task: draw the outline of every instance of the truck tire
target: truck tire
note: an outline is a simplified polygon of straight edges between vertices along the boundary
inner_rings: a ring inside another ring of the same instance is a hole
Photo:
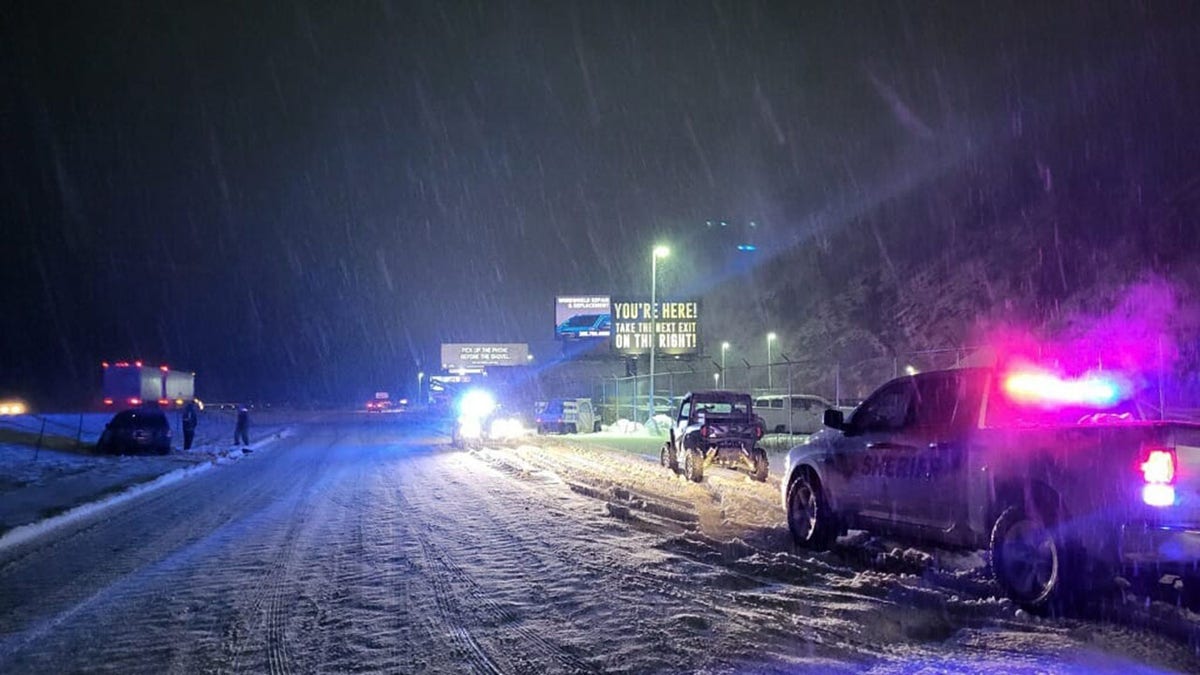
[[[816,551],[826,550],[835,542],[838,532],[838,524],[819,479],[811,469],[802,466],[794,475],[787,492],[787,514],[789,529],[797,546]]]
[[[704,460],[703,455],[699,450],[693,449],[686,452],[684,471],[688,479],[694,482],[699,483],[703,481],[703,474]]]
[[[660,463],[663,467],[671,469],[674,473],[678,473],[678,465],[675,458],[674,450],[669,443],[664,443],[660,451]]]
[[[755,481],[764,482],[767,480],[769,473],[769,465],[766,453],[761,449],[754,449],[752,456],[754,466],[751,476]]]
[[[1023,505],[1012,505],[1005,509],[995,522],[990,536],[991,570],[994,579],[1004,592],[1019,606],[1032,614],[1044,615],[1053,611],[1069,611],[1076,601],[1071,587],[1081,587],[1081,580],[1077,576],[1085,571],[1077,564],[1078,552],[1070,550],[1055,529],[1057,514],[1050,511],[1044,516]]]

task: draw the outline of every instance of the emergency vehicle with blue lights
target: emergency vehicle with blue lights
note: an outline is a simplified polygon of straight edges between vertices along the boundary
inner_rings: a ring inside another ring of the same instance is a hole
[[[1200,424],[1145,419],[1129,395],[1130,383],[1105,373],[1069,377],[1043,369],[992,367],[925,372],[895,379],[878,388],[847,419],[838,409],[825,412],[825,429],[788,453],[781,491],[793,540],[801,547],[822,550],[848,529],[895,533],[947,545],[990,549],[992,575],[1006,594],[1025,609],[1041,613],[1064,610],[1114,585],[1117,577],[1133,568],[1193,570],[1200,564]]]

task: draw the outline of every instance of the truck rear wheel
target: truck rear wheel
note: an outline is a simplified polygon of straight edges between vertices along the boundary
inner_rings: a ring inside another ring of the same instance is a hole
[[[1049,513],[1045,516],[1024,505],[1013,505],[1004,510],[994,524],[990,537],[991,571],[996,582],[1012,600],[1025,610],[1042,616],[1055,608],[1062,610],[1075,603],[1071,590],[1072,585],[1079,585],[1081,580],[1075,577],[1084,572],[1083,567],[1072,562],[1078,557],[1065,544],[1055,527],[1057,514]]]
[[[787,510],[789,529],[796,544],[803,548],[820,551],[828,549],[837,538],[838,526],[819,479],[811,469],[802,466],[797,472],[788,489]]]
[[[702,482],[703,478],[703,467],[704,463],[703,454],[698,450],[692,449],[687,452],[684,468],[685,474],[689,480],[698,483]]]

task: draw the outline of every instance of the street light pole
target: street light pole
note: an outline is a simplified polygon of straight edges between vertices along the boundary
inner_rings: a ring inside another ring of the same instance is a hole
[[[768,390],[772,389],[773,385],[771,367],[771,345],[777,338],[776,333],[770,332],[767,336],[767,364],[768,386]]]
[[[422,402],[422,396],[421,398],[422,390],[422,384],[425,373],[423,371],[418,373],[418,387],[416,399],[419,406]]]
[[[723,342],[721,346],[721,385],[726,388],[728,387],[726,371],[726,353],[730,347],[730,342]]]
[[[670,251],[667,247],[659,245],[654,247],[652,251],[652,269],[651,302],[650,310],[651,314],[651,343],[649,369],[648,418],[652,419],[654,415],[654,385],[657,336],[657,301],[656,297],[657,261],[660,257],[664,258],[668,256]]]

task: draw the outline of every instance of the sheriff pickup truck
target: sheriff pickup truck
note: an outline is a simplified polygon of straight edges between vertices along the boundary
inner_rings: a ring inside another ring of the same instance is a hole
[[[966,368],[905,376],[882,385],[845,420],[842,411],[826,411],[823,430],[789,452],[780,490],[791,533],[798,546],[823,550],[849,528],[890,532],[949,545],[990,549],[991,571],[997,583],[1017,604],[1032,612],[1063,611],[1111,582],[1126,568],[1141,566],[1193,568],[1200,562],[1200,424],[1144,420],[1117,382],[1098,376],[1069,379],[1042,371]]]

